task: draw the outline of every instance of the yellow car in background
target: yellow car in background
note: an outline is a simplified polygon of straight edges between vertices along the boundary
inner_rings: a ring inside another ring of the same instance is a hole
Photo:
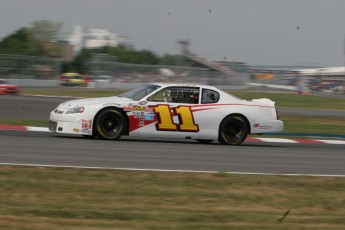
[[[87,81],[85,80],[81,74],[77,73],[63,73],[59,79],[60,85],[63,86],[85,86],[87,85]]]

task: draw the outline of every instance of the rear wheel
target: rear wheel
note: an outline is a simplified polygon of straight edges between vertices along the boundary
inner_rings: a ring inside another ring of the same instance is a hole
[[[246,120],[242,117],[237,115],[233,115],[228,117],[223,120],[220,126],[219,133],[219,142],[223,144],[232,145],[238,145],[242,143],[246,138],[248,134],[249,130],[249,126]]]
[[[95,131],[97,136],[103,139],[111,140],[115,140],[121,137],[125,130],[126,126],[126,120],[124,115],[119,111],[115,109],[108,109],[101,111],[97,116],[95,120]]]

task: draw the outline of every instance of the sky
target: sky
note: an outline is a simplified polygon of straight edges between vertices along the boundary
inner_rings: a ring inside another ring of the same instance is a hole
[[[190,50],[212,60],[220,60],[245,62],[250,65],[270,65],[277,66],[300,65],[316,65],[326,67],[345,66],[345,0],[0,0],[0,40],[23,27],[29,27],[33,21],[42,20],[49,20],[63,23],[63,33],[71,32],[74,26],[78,25],[88,29],[105,29],[122,36],[129,36],[132,40],[136,49],[148,49],[160,55],[167,53],[172,54],[180,54],[180,48],[176,41],[183,39],[191,40]]]

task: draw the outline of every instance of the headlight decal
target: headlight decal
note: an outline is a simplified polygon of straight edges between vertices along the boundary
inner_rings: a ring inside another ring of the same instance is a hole
[[[86,107],[80,106],[79,105],[68,109],[65,113],[66,114],[82,113],[84,112],[85,108]]]

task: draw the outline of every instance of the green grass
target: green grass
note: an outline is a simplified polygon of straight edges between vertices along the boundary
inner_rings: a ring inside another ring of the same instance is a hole
[[[115,170],[92,170],[18,167],[0,166],[0,197],[0,229],[139,229],[339,229],[343,229],[345,222],[345,200],[344,196],[345,184],[345,178],[325,177],[296,177],[276,176],[232,175],[224,173],[211,174],[181,173],[136,172]],[[281,221],[283,215],[289,210],[289,214]]]
[[[26,126],[43,127],[48,127],[48,121],[46,120],[24,120],[6,119],[0,119],[0,124],[5,125],[11,125]]]
[[[21,90],[21,94],[34,95],[38,95],[59,96],[65,96],[80,97],[84,97],[88,98],[93,97],[99,97],[114,96],[119,95],[127,91],[128,90],[116,89],[112,90],[106,89],[99,89],[77,88],[52,88],[48,89],[44,88],[39,88],[35,89],[29,88],[24,88],[22,89]]]
[[[326,134],[334,134],[345,135],[345,118],[317,117],[309,117],[293,115],[280,115],[280,119],[284,121],[284,132],[310,133],[319,134],[317,133]]]
[[[338,99],[319,96],[313,95],[300,95],[292,93],[273,93],[259,92],[237,91],[228,92],[232,94],[244,99],[249,100],[259,98],[268,98],[276,102],[276,106],[279,107],[305,108],[308,109],[324,109],[341,110],[345,110],[345,99]]]

